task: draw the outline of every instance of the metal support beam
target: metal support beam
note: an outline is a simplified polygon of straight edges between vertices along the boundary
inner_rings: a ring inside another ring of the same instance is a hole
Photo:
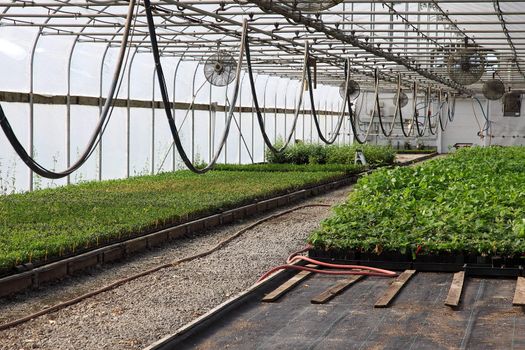
[[[348,35],[337,29],[328,27],[321,21],[311,17],[307,17],[297,11],[292,11],[276,4],[273,0],[249,0],[248,1],[257,5],[264,11],[279,14],[296,23],[323,33],[329,38],[333,38],[341,41],[341,42],[350,44],[374,55],[399,64],[407,68],[408,70],[416,72],[426,78],[450,87],[461,93],[469,95],[473,93],[455,82],[433,73],[428,70],[419,68],[410,63],[405,57],[397,56],[373,46],[370,44],[359,40],[354,36]]]

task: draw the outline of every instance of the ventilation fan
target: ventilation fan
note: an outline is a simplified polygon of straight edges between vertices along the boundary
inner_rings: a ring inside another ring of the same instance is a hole
[[[493,79],[486,81],[483,86],[482,91],[484,96],[489,100],[497,100],[501,98],[505,93],[505,86],[501,80],[492,78]]]
[[[347,94],[348,92],[348,97],[350,100],[354,100],[359,96],[360,92],[360,87],[358,83],[354,80],[350,80],[348,83],[348,89]],[[347,82],[343,82],[340,86],[339,89],[340,96],[344,99],[345,95],[345,83]]]
[[[306,12],[317,12],[325,10],[330,8],[342,2],[344,0],[327,0],[323,1],[313,0],[280,0],[280,2],[295,10]]]
[[[447,64],[449,77],[458,84],[465,85],[470,85],[475,83],[480,80],[485,71],[485,65],[486,61],[484,55],[478,50],[472,47],[468,47],[468,37],[465,40],[465,47],[457,52],[449,56]]]
[[[401,108],[405,107],[408,103],[408,98],[407,94],[401,91],[399,95],[399,107]],[[396,102],[397,95],[393,97],[393,101],[395,106],[398,102],[397,100]]]
[[[220,50],[215,54],[209,57],[206,61],[204,67],[204,74],[207,81],[212,85],[221,87],[229,85],[235,78],[236,68],[237,64],[235,60],[232,55],[222,50]]]

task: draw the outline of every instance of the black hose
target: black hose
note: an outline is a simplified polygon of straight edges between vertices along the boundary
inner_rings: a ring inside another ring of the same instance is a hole
[[[379,121],[380,128],[382,133],[385,137],[389,137],[391,136],[393,132],[393,128],[391,128],[389,132],[387,132],[383,122],[383,117],[381,111],[379,97],[379,93],[376,93],[375,98],[375,110],[377,110],[377,113]],[[375,87],[378,92],[379,90],[379,75],[377,67],[374,71],[374,77]]]
[[[427,110],[428,126],[429,131],[432,136],[435,136],[437,132],[437,126],[438,128],[437,124],[433,130],[431,119],[432,115],[431,106],[432,108],[432,102],[430,96],[430,89],[429,89],[427,98],[428,100]],[[437,115],[439,120],[441,120],[441,110],[439,106],[441,103],[441,109],[443,106],[440,100],[438,102],[438,112],[435,114]]]
[[[399,110],[399,112],[401,128],[403,134],[406,138],[410,137],[414,130],[413,125],[412,125],[408,131],[408,132],[406,131],[405,126],[404,120],[403,117],[402,108],[400,105]]]
[[[249,80],[252,94],[252,98],[255,109],[260,130],[264,141],[266,145],[272,153],[276,154],[280,154],[287,148],[289,144],[289,139],[281,148],[276,148],[272,143],[266,132],[266,129],[264,123],[264,119],[260,107],[257,95],[254,77],[252,68],[250,48],[248,37],[247,35],[245,38],[245,49]],[[295,130],[295,126],[294,128],[291,130]]]
[[[75,163],[64,170],[59,172],[53,171],[46,168],[36,161],[26,150],[14,132],[1,106],[0,107],[0,125],[6,137],[15,151],[25,164],[35,173],[43,177],[51,179],[59,179],[68,176],[81,167],[90,157],[98,144],[109,119],[108,118],[113,107],[112,105],[121,72],[129,36],[131,29],[131,22],[133,18],[133,13],[135,5],[135,1],[131,0],[128,7],[128,11],[119,54],[117,65],[114,72],[113,79],[108,96],[98,122],[85,149]]]
[[[416,132],[418,136],[419,137],[423,137],[425,133],[426,128],[424,124],[423,129],[420,128],[418,118],[419,116],[417,106],[417,85],[414,81],[413,90],[413,99],[414,97],[413,104],[413,123],[415,123],[416,127]],[[425,115],[425,123],[427,119]]]
[[[245,21],[243,27],[243,37],[241,40],[241,47],[239,55],[239,60],[237,64],[236,77],[236,85],[234,91],[234,97],[231,102],[227,121],[220,145],[214,157],[206,167],[202,168],[195,167],[187,155],[182,144],[171,110],[171,103],[169,99],[165,78],[160,60],[160,56],[155,27],[150,0],[144,0],[144,3],[148,26],[149,35],[152,47],[152,52],[155,64],[156,71],[165,112],[173,139],[178,152],[182,160],[189,170],[195,173],[200,174],[206,173],[214,167],[225,144],[230,128],[236,101],[238,95],[240,79],[240,68],[242,64],[243,54],[243,48],[244,38],[247,34],[247,25]]]
[[[450,122],[453,122],[455,115],[455,114],[456,96],[454,96],[452,104],[452,109],[453,111],[451,115],[450,110],[450,105],[449,96],[447,93],[447,99],[446,97],[447,103],[447,108],[448,118]]]
[[[448,111],[448,104],[446,101],[442,101],[440,111],[438,116],[439,120],[439,127],[442,132],[444,132],[448,125],[448,121],[445,117],[446,122],[443,126],[443,111],[445,107],[446,104],[447,108]]]
[[[352,102],[348,98],[347,105],[348,103],[349,115],[350,123],[352,131],[355,141],[359,143],[359,144],[363,144],[366,143],[366,135],[364,139],[360,139],[358,133],[356,125],[356,116],[353,115],[352,106]]]
[[[346,105],[347,105],[346,101],[349,100],[348,95],[349,72],[348,65],[348,60],[345,63],[345,73],[346,78],[345,83],[345,94],[342,111],[337,123],[335,131],[331,139],[327,139],[322,133],[317,115],[317,112],[315,108],[315,104],[313,92],[313,87],[311,73],[309,63],[307,66],[307,72],[309,91],[310,100],[313,119],[318,133],[319,138],[326,144],[333,144],[337,138],[342,127],[345,116]]]

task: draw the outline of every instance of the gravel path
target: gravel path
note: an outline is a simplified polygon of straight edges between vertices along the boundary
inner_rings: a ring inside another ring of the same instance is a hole
[[[0,349],[140,349],[175,330],[253,284],[261,274],[273,266],[283,263],[289,253],[303,247],[308,236],[330,212],[330,208],[316,207],[302,209],[260,225],[211,255],[176,267],[165,269],[141,278],[57,312],[44,316],[0,333]],[[115,280],[163,263],[204,251],[243,227],[271,213],[236,224],[211,230],[200,235],[174,242],[162,248],[146,252],[130,260],[102,268],[89,275],[78,276],[38,291],[32,291],[7,300],[0,300],[0,322],[5,322],[103,286]],[[336,191],[316,197],[302,203],[320,203],[333,204],[342,202],[352,187],[346,187]]]

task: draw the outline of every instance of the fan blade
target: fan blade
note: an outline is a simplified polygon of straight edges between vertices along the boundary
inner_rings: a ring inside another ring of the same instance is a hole
[[[235,73],[237,64],[235,60],[232,55],[225,51],[221,50],[207,59],[204,65],[204,69],[203,69],[205,77],[210,84],[221,87],[230,84],[235,78]]]

